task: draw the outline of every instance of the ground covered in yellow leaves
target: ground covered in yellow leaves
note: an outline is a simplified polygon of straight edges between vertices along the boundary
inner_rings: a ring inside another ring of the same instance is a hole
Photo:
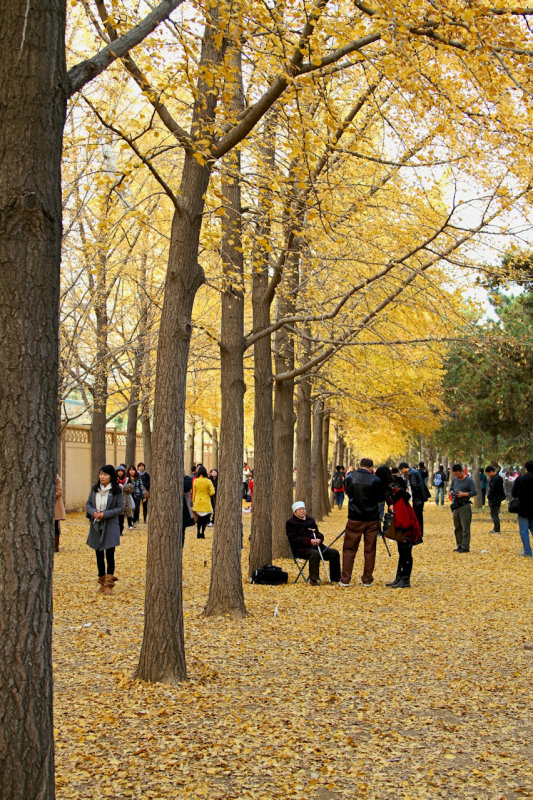
[[[449,507],[437,508],[429,501],[424,545],[415,548],[412,589],[390,590],[383,585],[395,574],[396,554],[390,559],[380,541],[373,587],[361,586],[361,553],[357,557],[352,588],[291,584],[280,587],[244,586],[249,617],[242,621],[200,617],[208,593],[211,527],[204,542],[188,529],[184,557],[184,598],[189,681],[177,687],[132,682],[142,637],[146,526],[125,534],[117,551],[118,584],[111,599],[98,594],[94,554],[85,545],[88,523],[80,513],[65,521],[54,573],[54,637],[57,800],[96,798],[208,798],[212,800],[376,798],[475,798],[487,800],[533,797],[532,600],[533,561],[517,556],[521,550],[515,517],[504,516],[502,536],[488,535],[491,525],[487,509],[475,514],[471,554],[456,555]],[[321,526],[328,542],[343,528],[346,510],[333,512]],[[294,564],[278,561],[295,578]],[[245,515],[245,543],[248,538],[250,519]],[[246,575],[247,547],[242,559]]]

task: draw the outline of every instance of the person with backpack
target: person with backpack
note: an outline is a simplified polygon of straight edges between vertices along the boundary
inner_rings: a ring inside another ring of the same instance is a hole
[[[439,497],[440,499],[440,505],[444,505],[445,492],[446,482],[446,474],[443,465],[440,465],[438,470],[435,472],[432,483],[435,488],[435,502],[438,507],[439,503]]]
[[[332,478],[331,487],[334,497],[334,504],[340,509],[342,509],[345,493],[345,474],[344,466],[338,465]]]

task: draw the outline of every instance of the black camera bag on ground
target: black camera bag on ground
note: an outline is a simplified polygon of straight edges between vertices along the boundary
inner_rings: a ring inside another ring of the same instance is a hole
[[[288,573],[284,571],[279,567],[272,565],[267,565],[255,570],[252,574],[252,578],[251,582],[255,584],[266,585],[278,585],[288,583]]]

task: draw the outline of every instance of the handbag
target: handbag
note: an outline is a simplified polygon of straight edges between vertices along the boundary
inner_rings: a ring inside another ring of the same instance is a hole
[[[382,535],[392,540],[399,542],[405,541],[405,536],[404,532],[395,528],[394,511],[386,511],[383,517],[382,524]]]
[[[512,498],[509,502],[508,507],[508,511],[511,513],[520,514],[520,502],[519,498]]]
[[[282,585],[288,583],[288,573],[282,570],[281,568],[274,565],[266,565],[253,571],[250,583],[264,585]]]

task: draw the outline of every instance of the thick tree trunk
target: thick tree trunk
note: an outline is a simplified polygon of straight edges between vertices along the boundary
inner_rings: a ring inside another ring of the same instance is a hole
[[[61,205],[60,166],[62,135],[66,106],[66,79],[64,57],[65,4],[59,0],[32,4],[16,0],[3,4],[0,40],[0,152],[2,156],[0,191],[0,336],[3,369],[0,384],[0,421],[2,462],[15,478],[0,495],[0,797],[51,800],[54,796],[51,629],[52,625],[53,516],[56,464],[59,279],[61,236]]]
[[[311,432],[311,381],[304,377],[298,385],[297,398],[296,429],[297,454],[296,461],[297,474],[296,479],[295,499],[304,501],[309,515],[317,518],[317,508],[315,504],[316,498],[313,492],[313,477],[314,465],[312,461]]]
[[[144,634],[136,677],[146,681],[173,683],[186,679],[183,621],[181,567],[182,501],[186,376],[191,333],[191,314],[196,293],[205,276],[198,262],[198,250],[204,200],[210,176],[210,167],[199,165],[191,154],[186,154],[181,187],[181,200],[188,212],[175,213],[172,225],[168,267],[159,334],[152,442],[153,456],[147,555]],[[167,480],[173,474],[174,480]]]
[[[221,405],[219,490],[217,494],[217,523],[214,529],[210,589],[204,612],[206,616],[229,614],[231,617],[240,618],[247,615],[244,600],[241,565],[242,533],[242,461],[244,438],[244,396],[246,388],[244,381],[244,262],[242,242],[242,219],[240,177],[240,152],[235,149],[224,160],[229,174],[222,174],[222,189],[226,214],[222,220],[222,244],[221,251],[224,279],[221,301]],[[230,57],[235,79],[231,108],[239,112],[243,107],[240,51],[232,48]]]
[[[261,337],[254,345],[254,490],[248,570],[249,576],[257,569],[272,562],[272,519],[273,475],[273,416],[271,335]],[[252,283],[253,330],[258,331],[267,329],[270,324],[271,301],[267,294],[269,283],[269,255],[260,244],[253,256],[254,269]],[[270,239],[271,231],[271,195],[269,187],[263,185],[260,190],[259,205],[260,220],[257,229],[259,242]],[[264,158],[266,166],[274,167],[275,155],[273,126],[269,117],[265,125]]]
[[[316,520],[322,520],[324,516],[325,512],[322,501],[323,497],[324,473],[322,457],[323,457],[323,443],[322,439],[323,415],[322,404],[320,400],[316,400],[313,409],[313,435],[311,460],[312,470],[312,491],[313,503],[312,501],[313,515]]]
[[[294,380],[275,382],[274,419],[274,489],[272,499],[272,554],[274,559],[290,557],[290,552],[285,530],[285,522],[292,514],[291,507],[293,500],[293,467],[294,421],[293,400]],[[279,370],[284,370],[286,362],[282,361]],[[279,363],[277,356],[274,362]]]

